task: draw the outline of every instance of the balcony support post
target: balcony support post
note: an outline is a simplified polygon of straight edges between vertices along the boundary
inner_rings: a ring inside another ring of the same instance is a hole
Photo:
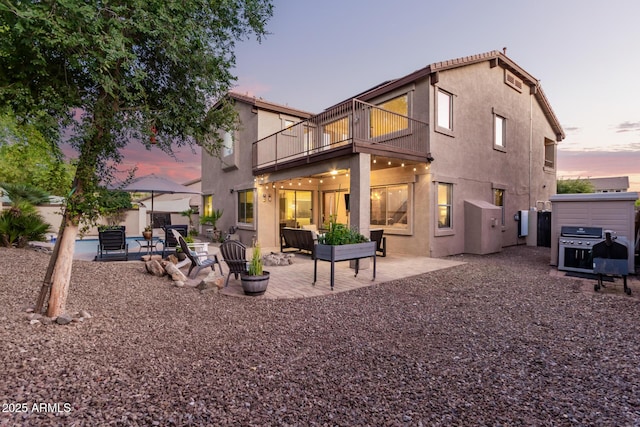
[[[370,154],[361,153],[351,157],[350,162],[350,190],[350,227],[356,227],[361,234],[368,236],[370,224],[370,174],[371,170],[370,165]]]

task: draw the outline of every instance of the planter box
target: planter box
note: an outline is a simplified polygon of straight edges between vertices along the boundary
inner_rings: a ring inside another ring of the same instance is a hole
[[[314,271],[314,286],[317,278],[317,261],[319,260],[331,262],[331,288],[333,291],[334,285],[335,262],[351,260],[373,257],[373,280],[375,280],[376,268],[376,253],[377,243],[374,241],[370,242],[342,245],[333,245],[317,244],[315,248]],[[357,277],[359,264],[356,260],[355,275]]]

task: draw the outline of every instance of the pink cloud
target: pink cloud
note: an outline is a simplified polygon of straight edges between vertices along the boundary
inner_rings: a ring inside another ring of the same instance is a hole
[[[254,80],[254,78],[244,76],[246,77],[240,77],[238,81],[241,82],[232,89],[232,91],[249,96],[262,96],[270,92],[271,86],[266,84],[259,81]]]
[[[187,146],[173,148],[175,159],[156,147],[152,147],[148,151],[144,146],[138,142],[132,142],[120,151],[124,158],[117,168],[119,172],[119,178],[125,178],[128,171],[137,166],[136,178],[142,176],[153,173],[164,176],[177,182],[182,183],[196,179],[201,178],[201,148],[195,145],[193,149]],[[69,158],[76,158],[77,154],[71,147],[65,144],[62,148],[65,155]]]

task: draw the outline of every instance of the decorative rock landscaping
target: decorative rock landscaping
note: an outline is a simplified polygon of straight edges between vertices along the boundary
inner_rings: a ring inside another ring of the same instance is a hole
[[[25,319],[25,307],[34,303],[50,256],[32,251],[0,248],[0,392],[7,407],[29,409],[0,413],[0,425],[58,426],[63,425],[264,425],[481,426],[485,425],[626,426],[640,425],[640,325],[638,318],[640,288],[632,280],[633,296],[625,295],[619,282],[607,286],[607,293],[595,293],[589,281],[550,275],[549,249],[518,246],[490,256],[455,256],[465,265],[324,297],[273,300],[226,297],[217,292],[193,287],[175,288],[167,278],[148,275],[143,263],[74,262],[67,312],[91,311],[91,321],[74,321],[62,327],[42,327],[42,318]],[[53,405],[49,414],[32,410],[34,402]]]

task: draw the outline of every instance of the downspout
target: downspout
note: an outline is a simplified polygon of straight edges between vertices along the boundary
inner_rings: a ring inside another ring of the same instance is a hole
[[[532,190],[532,157],[533,135],[533,98],[534,94],[530,92],[530,130],[529,153],[529,209],[532,210],[533,206],[532,195],[533,191]],[[537,82],[533,92],[537,91]]]

